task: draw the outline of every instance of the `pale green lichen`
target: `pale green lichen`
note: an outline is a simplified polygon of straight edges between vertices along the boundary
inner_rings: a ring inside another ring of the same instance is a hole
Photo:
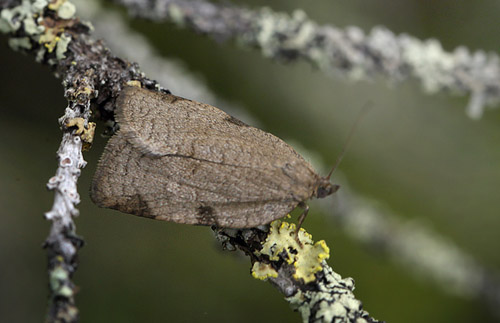
[[[59,61],[60,60],[65,58],[65,52],[67,51],[68,45],[71,41],[71,36],[69,36],[63,33],[60,38],[61,39],[57,42],[56,51],[56,57]]]
[[[300,10],[293,11],[292,17],[286,14],[277,13],[268,8],[264,8],[260,11],[256,20],[256,24],[258,32],[255,39],[261,48],[262,54],[268,57],[273,57],[282,48],[294,50],[303,50],[306,46],[314,37],[317,25],[308,19],[304,11]],[[285,40],[281,37],[286,34]]]
[[[422,79],[423,85],[425,90],[430,93],[434,93],[438,91],[442,88],[442,84],[450,84],[454,82],[453,75],[450,71],[455,67],[454,56],[445,51],[440,43],[434,39],[430,39],[424,42],[408,37],[406,41],[406,45],[403,49],[402,56],[412,66],[416,75]]]
[[[271,223],[269,235],[264,243],[259,255],[267,255],[271,261],[276,261],[283,258],[289,264],[295,266],[295,272],[293,276],[297,280],[303,280],[306,284],[315,280],[315,273],[319,271],[323,268],[322,261],[329,258],[329,248],[323,240],[314,243],[312,236],[303,229],[299,229],[299,239],[301,244],[298,243],[295,237],[296,225],[277,220]],[[267,274],[269,268],[262,267],[262,264],[257,262],[253,268],[263,268],[260,272],[253,271],[253,276],[260,279]]]
[[[317,29],[317,25],[310,20],[309,21],[305,12],[301,10],[294,10],[292,17],[292,23],[300,27],[297,31],[297,33],[288,39],[284,45],[287,48],[291,48],[295,49],[300,48],[307,48],[306,44],[310,42],[315,35],[315,30]]]
[[[31,47],[31,43],[29,38],[27,37],[24,37],[20,38],[12,38],[8,40],[8,43],[11,48],[15,50],[24,49],[30,49]]]
[[[32,35],[37,35],[42,33],[45,29],[45,27],[40,25],[36,23],[35,19],[32,17],[26,17],[23,22],[24,24],[24,28],[27,34]]]
[[[346,308],[340,303],[336,302],[330,305],[328,302],[324,301],[320,303],[320,308],[318,312],[318,315],[322,316],[325,320],[326,321],[332,321],[334,317],[342,317],[346,316],[347,312]]]
[[[43,61],[46,51],[44,47],[40,47],[37,51],[36,53],[35,60],[36,62],[41,63]]]
[[[69,275],[68,271],[61,266],[57,266],[50,271],[49,279],[49,283],[52,291],[57,295],[63,296],[65,297],[69,297],[73,296],[74,292],[72,288],[64,284],[65,281],[69,281]],[[63,259],[61,256],[57,256],[57,260],[62,263]]]
[[[13,38],[9,40],[9,44],[14,50],[23,49],[28,50],[32,48],[31,38],[44,46],[36,52],[36,59],[38,62],[43,61],[46,52],[51,53],[55,51],[56,59],[50,59],[49,63],[56,64],[58,60],[64,59],[68,46],[72,38],[64,33],[64,24],[50,28],[44,26],[44,19],[42,15],[45,8],[56,11],[61,19],[69,19],[73,17],[76,11],[75,6],[67,0],[58,0],[49,4],[48,0],[37,0],[33,2],[27,0],[23,0],[20,6],[8,9],[5,9],[0,12],[0,31],[5,33],[14,32],[23,27],[24,31],[29,37]]]
[[[0,16],[0,29],[3,33],[7,33],[12,32],[18,30],[21,26],[21,19],[13,19],[14,17],[19,16],[25,17],[25,13],[22,5],[9,9],[5,9],[1,11]]]
[[[0,31],[4,33],[14,32],[20,28],[26,21],[30,21],[32,27],[33,27],[31,22],[32,20],[34,24],[33,16],[42,13],[43,9],[46,7],[48,2],[45,0],[38,0],[32,3],[28,0],[23,0],[21,5],[17,6],[13,8],[8,8],[1,11],[0,16]]]
[[[75,5],[67,1],[66,1],[58,8],[57,13],[60,18],[65,19],[69,19],[73,18],[76,12],[76,8]]]
[[[354,288],[354,281],[350,278],[343,279],[340,275],[334,272],[325,264],[325,270],[323,270],[324,277],[322,283],[324,286],[318,290],[307,290],[305,291],[299,290],[293,295],[285,299],[290,303],[290,306],[300,312],[304,321],[325,322],[345,321],[346,319],[349,321],[363,322],[363,318],[357,317],[362,310],[360,301],[354,298],[352,291]],[[312,318],[311,308],[317,308]]]
[[[174,4],[171,4],[169,8],[169,15],[171,20],[176,24],[182,27],[185,23],[185,16],[181,9],[181,8]]]
[[[76,8],[74,4],[66,0],[55,0],[48,5],[48,8],[54,11],[57,11],[58,16],[63,19],[69,19],[73,18],[76,12]]]
[[[257,41],[262,48],[262,52],[265,56],[269,57],[273,55],[276,45],[276,41],[273,36],[275,31],[275,26],[277,18],[273,15],[272,11],[268,8],[263,8],[260,13],[258,22],[259,28],[259,32],[256,38]]]
[[[67,271],[66,271],[61,267],[55,267],[51,272],[50,279],[51,277],[51,283],[57,284],[52,286],[56,287],[60,280],[67,280],[69,276],[68,275]]]
[[[69,287],[65,285],[63,285],[57,292],[58,295],[66,297],[71,297],[73,294],[73,290]]]

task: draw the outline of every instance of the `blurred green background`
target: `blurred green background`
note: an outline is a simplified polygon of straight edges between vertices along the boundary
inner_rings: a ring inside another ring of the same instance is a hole
[[[481,120],[473,121],[464,114],[467,98],[439,94],[430,96],[423,94],[418,83],[410,81],[389,87],[381,78],[371,82],[349,83],[324,75],[305,64],[282,64],[269,61],[255,51],[240,49],[230,43],[218,44],[209,39],[166,25],[131,21],[131,26],[143,33],[165,57],[182,61],[190,71],[200,77],[217,96],[243,106],[266,130],[318,153],[326,165],[333,164],[357,113],[369,99],[376,104],[359,129],[340,168],[354,190],[408,219],[417,219],[449,239],[489,268],[500,270],[499,236],[500,138],[500,110],[487,111]],[[97,208],[87,197],[90,181],[106,139],[99,137],[104,125],[98,124],[96,143],[84,156],[88,163],[79,182],[81,216],[76,219],[77,231],[88,243],[80,252],[80,266],[74,279],[80,290],[77,300],[83,322],[256,322],[299,322],[300,316],[290,310],[280,294],[271,285],[251,278],[248,258],[221,251],[209,228],[158,222]],[[48,68],[35,63],[33,58],[9,50],[5,36],[0,37],[0,322],[40,322],[45,314],[47,293],[46,256],[41,245],[48,233],[49,225],[41,216],[51,208],[53,195],[45,190],[45,183],[56,171],[55,155],[61,136],[57,121],[66,106],[60,81],[54,78]],[[355,293],[373,317],[391,322],[494,322],[494,318],[480,302],[451,296],[425,279],[418,279],[383,256],[358,245],[323,215],[317,214],[313,205],[305,226],[317,240],[324,239],[332,249],[330,265],[344,277],[354,277],[357,287]],[[366,30],[382,24],[396,33],[406,32],[421,39],[436,37],[448,51],[460,45],[496,52],[500,48],[499,27],[500,2],[496,1],[347,1],[248,1],[243,3],[251,8],[269,4],[274,10],[289,12],[300,7],[315,21],[339,26],[356,25]]]

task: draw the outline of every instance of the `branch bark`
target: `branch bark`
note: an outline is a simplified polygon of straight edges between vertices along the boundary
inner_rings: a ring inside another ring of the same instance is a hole
[[[77,180],[81,172],[81,168],[85,167],[86,163],[83,158],[82,151],[82,139],[73,131],[65,128],[59,149],[57,153],[59,164],[55,176],[49,179],[47,187],[54,192],[54,202],[51,210],[45,214],[46,219],[52,221],[50,233],[43,247],[47,249],[48,261],[49,289],[49,309],[47,315],[47,322],[77,322],[79,316],[75,301],[76,288],[71,279],[78,266],[77,257],[77,252],[83,245],[83,239],[77,236],[73,220],[79,213],[75,206],[81,201],[77,189]],[[65,127],[65,121],[77,116],[81,121],[87,121],[90,110],[86,108],[83,112],[78,109],[74,109],[67,107],[65,115],[60,120],[61,126]]]
[[[470,95],[467,113],[472,118],[480,118],[485,106],[496,106],[500,101],[500,64],[498,55],[480,50],[472,53],[463,45],[450,52],[446,52],[437,39],[431,39],[423,41],[406,34],[397,35],[382,26],[374,27],[367,35],[359,28],[354,26],[343,29],[329,25],[321,26],[307,17],[303,11],[297,10],[291,15],[266,8],[254,10],[239,7],[225,3],[213,3],[203,0],[188,1],[184,0],[113,0],[129,8],[131,15],[156,21],[169,21],[178,26],[191,29],[201,34],[208,35],[220,41],[228,39],[236,40],[238,44],[261,50],[265,57],[289,62],[303,60],[329,74],[334,72],[353,80],[368,80],[378,75],[385,77],[389,82],[398,82],[411,77],[418,79],[422,83],[424,92],[433,93],[442,91],[462,95]]]

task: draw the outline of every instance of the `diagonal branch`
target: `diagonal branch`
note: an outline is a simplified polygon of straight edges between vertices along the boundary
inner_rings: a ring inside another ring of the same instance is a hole
[[[359,28],[354,26],[343,29],[328,25],[321,26],[309,19],[303,11],[297,10],[291,15],[266,9],[252,10],[231,5],[225,2],[213,3],[203,0],[113,0],[129,8],[131,13],[139,17],[159,21],[168,21],[182,27],[189,28],[199,33],[211,36],[217,40],[233,39],[244,46],[260,49],[264,56],[277,60],[290,61],[304,60],[328,74],[334,72],[353,80],[371,79],[378,75],[384,76],[388,81],[395,82],[412,77],[417,79],[422,83],[424,92],[433,93],[441,91],[470,96],[467,112],[470,117],[478,118],[482,115],[484,107],[497,105],[500,101],[500,64],[498,55],[480,50],[472,53],[465,47],[459,47],[452,52],[446,52],[437,39],[431,39],[423,41],[406,34],[397,35],[383,27],[374,27],[367,35]]]

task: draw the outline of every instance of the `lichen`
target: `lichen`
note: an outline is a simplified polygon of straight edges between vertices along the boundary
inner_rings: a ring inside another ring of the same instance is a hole
[[[0,31],[6,33],[17,31],[22,26],[28,21],[32,25],[28,27],[33,27],[32,20],[34,24],[33,17],[38,15],[42,13],[44,8],[48,5],[46,0],[38,0],[32,3],[28,0],[23,0],[20,5],[12,8],[7,8],[2,10],[0,14]],[[28,33],[31,31],[25,31]]]
[[[141,85],[141,82],[137,80],[130,80],[126,82],[126,85],[131,86],[139,87],[140,89]]]
[[[39,63],[41,63],[43,61],[45,54],[45,48],[41,47],[39,48],[38,49],[36,53],[35,60],[35,61]]]
[[[169,11],[170,19],[176,24],[182,27],[185,23],[185,16],[183,12],[180,7],[174,4],[172,4],[171,6],[170,4]]]
[[[30,39],[27,37],[23,37],[21,38],[15,38],[9,39],[8,43],[11,48],[15,50],[24,49],[30,49],[31,47]]]
[[[12,19],[15,17],[23,18],[26,17],[27,13],[22,5],[9,9],[5,9],[1,11],[0,16],[0,30],[4,33],[14,32],[14,31],[18,30],[21,26],[22,19]]]
[[[68,281],[67,280],[69,279],[69,275],[67,271],[62,267],[60,266],[56,266],[50,273],[50,281],[51,289],[55,291],[57,295],[65,297],[71,297],[73,294],[73,289],[66,285],[60,282]]]
[[[60,60],[65,58],[65,52],[67,51],[68,45],[71,41],[71,36],[67,36],[67,35],[63,33],[60,38],[61,39],[57,42],[56,49],[56,57],[59,61]]]
[[[74,118],[66,121],[65,125],[67,128],[76,127],[74,134],[79,135],[82,140],[83,144],[82,150],[88,150],[91,146],[94,137],[96,125],[94,122],[89,122],[85,126],[85,119],[81,118]]]
[[[25,32],[29,35],[37,35],[42,33],[45,29],[45,27],[37,24],[37,23],[33,17],[27,17],[23,20]]]
[[[22,49],[29,50],[33,49],[35,41],[42,45],[41,49],[35,48],[36,52],[36,60],[40,62],[44,60],[46,53],[51,53],[55,51],[55,57],[47,59],[50,64],[57,64],[57,61],[65,58],[65,53],[72,38],[65,33],[65,29],[68,24],[68,19],[73,18],[76,10],[74,5],[66,0],[57,0],[50,3],[45,0],[37,0],[33,2],[27,0],[23,0],[21,5],[9,9],[5,9],[0,12],[0,31],[6,33],[14,33],[21,29],[24,31],[24,36],[11,37],[9,44],[14,50]],[[43,15],[46,9],[57,11],[59,19],[54,20]]]
[[[329,267],[325,265],[323,272],[322,287],[318,290],[300,290],[292,296],[286,298],[292,308],[300,312],[304,321],[325,322],[342,322],[347,320],[351,322],[365,322],[364,318],[359,316],[359,314],[368,315],[368,313],[362,311],[362,306],[360,301],[354,298],[352,291],[354,290],[354,281],[350,278],[343,279]],[[315,311],[311,311],[314,307]]]
[[[53,0],[48,4],[48,8],[55,11],[58,10],[61,5],[67,1],[65,0]]]
[[[252,276],[257,279],[264,280],[265,280],[272,277],[278,277],[278,272],[269,264],[267,264],[259,262],[255,262],[252,268]]]
[[[44,45],[48,52],[51,53],[55,48],[60,38],[58,35],[58,31],[53,28],[48,28],[39,38],[39,43]]]
[[[73,18],[76,12],[76,8],[73,3],[68,2],[64,2],[59,8],[57,11],[58,16],[63,19],[69,19]]]
[[[293,277],[297,280],[303,280],[306,284],[315,280],[315,273],[319,271],[323,268],[322,261],[329,258],[329,248],[323,240],[314,243],[312,236],[303,229],[299,230],[298,236],[300,244],[295,237],[296,225],[278,220],[271,223],[269,234],[259,254],[268,256],[270,261],[277,261],[281,259],[285,260],[287,264],[294,266],[295,270]],[[260,279],[269,272],[269,268],[267,268],[260,263],[256,262],[252,271],[253,276]]]

